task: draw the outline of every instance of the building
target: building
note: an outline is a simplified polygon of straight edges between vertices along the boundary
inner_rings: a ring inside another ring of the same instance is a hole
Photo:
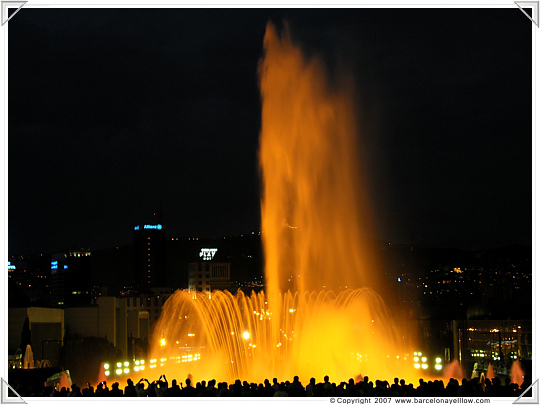
[[[49,360],[50,364],[54,367],[59,365],[60,353],[63,344],[65,328],[64,311],[58,308],[27,307],[29,308],[8,308],[8,352],[9,360],[14,360],[21,349],[21,337],[23,333],[25,321],[28,319],[28,325],[31,344],[33,355],[35,361]]]
[[[139,224],[134,227],[134,276],[137,290],[142,293],[147,292],[156,287],[167,287],[166,266],[166,239],[165,226],[162,221],[162,215],[154,215],[150,222]]]
[[[64,253],[58,253],[51,256],[50,276],[51,284],[51,304],[55,306],[73,306],[90,304],[91,298],[91,283],[89,277],[91,270],[91,253],[89,249],[77,249]]]
[[[145,312],[147,314],[148,324],[148,334],[152,333],[153,328],[159,319],[163,305],[172,293],[171,288],[152,288],[148,294],[139,294],[141,295],[126,298],[127,308],[128,311],[135,311],[139,313]]]
[[[9,308],[8,317],[8,353],[10,360],[15,358],[20,353],[21,337],[23,333],[25,321],[28,317],[29,333],[34,360],[38,361],[49,360],[51,366],[55,367],[59,365],[61,349],[66,339],[75,337],[79,338],[94,337],[104,338],[122,352],[122,356],[127,359],[136,357],[133,348],[134,340],[138,339],[147,343],[150,338],[149,311],[141,310],[128,306],[128,298],[100,297],[95,305],[82,307],[56,308],[31,307],[25,308]]]
[[[230,290],[232,285],[230,274],[230,263],[218,262],[213,260],[218,249],[216,248],[202,248],[199,254],[200,260],[198,261],[189,263],[188,268],[188,282],[189,290],[192,291],[204,292],[208,294],[214,290]]]

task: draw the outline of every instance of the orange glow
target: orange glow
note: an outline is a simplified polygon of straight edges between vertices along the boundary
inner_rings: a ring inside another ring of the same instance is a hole
[[[166,375],[192,374],[196,379],[214,379],[231,382],[238,378],[252,382],[261,382],[266,378],[290,379],[297,374],[306,383],[312,376],[319,380],[328,374],[332,381],[343,381],[363,374],[373,379],[412,378],[416,376],[413,363],[404,356],[408,351],[401,346],[402,336],[394,326],[384,302],[377,292],[379,268],[373,252],[368,199],[360,178],[359,152],[354,108],[349,85],[329,89],[321,63],[314,58],[307,62],[300,50],[291,43],[287,31],[281,38],[269,24],[264,41],[265,56],[260,65],[262,120],[259,155],[263,184],[261,207],[262,237],[265,255],[266,290],[248,296],[239,291],[234,295],[226,291],[214,291],[211,299],[204,293],[177,291],[166,302],[154,333],[167,341],[181,340],[180,345],[159,346],[155,338],[150,355],[171,357],[200,353],[200,361],[186,365],[169,361],[163,368],[174,367]],[[195,335],[185,342],[183,336],[192,331]]]

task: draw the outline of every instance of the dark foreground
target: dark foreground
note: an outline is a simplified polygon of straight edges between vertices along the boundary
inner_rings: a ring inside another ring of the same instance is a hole
[[[297,376],[291,381],[279,382],[275,377],[271,383],[268,379],[262,384],[250,383],[237,380],[234,384],[218,383],[214,380],[197,382],[194,387],[189,378],[179,385],[175,379],[169,383],[163,374],[160,379],[152,382],[142,379],[135,384],[128,378],[125,386],[122,390],[119,383],[115,382],[109,387],[106,382],[99,383],[95,389],[89,384],[82,389],[73,383],[70,389],[63,388],[59,390],[52,387],[45,387],[40,393],[32,392],[28,386],[19,386],[13,387],[21,396],[64,397],[223,397],[475,397],[519,397],[530,385],[530,381],[525,380],[521,387],[510,382],[509,377],[502,381],[497,377],[489,379],[456,380],[452,379],[445,385],[442,380],[426,381],[420,379],[417,385],[395,378],[392,384],[386,381],[377,380],[373,383],[368,376],[357,382],[351,379],[347,382],[333,383],[326,376],[323,382],[316,382],[313,377],[305,387]]]

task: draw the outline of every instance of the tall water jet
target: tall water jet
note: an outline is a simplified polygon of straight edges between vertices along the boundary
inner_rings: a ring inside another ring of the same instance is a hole
[[[329,375],[336,380],[346,380],[360,374],[382,379],[411,376],[412,365],[401,345],[401,340],[382,299],[374,289],[379,271],[372,249],[367,197],[359,177],[357,128],[350,87],[328,84],[323,65],[315,58],[308,60],[292,42],[287,31],[280,38],[272,25],[268,25],[264,41],[265,54],[260,64],[260,83],[262,102],[262,122],[259,154],[263,185],[261,206],[266,285],[265,292],[249,294],[216,291],[211,294],[178,291],[166,302],[155,330],[152,357],[160,359],[159,372],[173,366],[177,376],[179,368],[197,378],[213,378],[228,381],[238,378],[261,382],[266,378],[290,379],[296,374],[304,381]]]
[[[299,49],[292,43],[286,30],[281,39],[269,24],[264,41],[265,55],[261,67],[262,123],[260,139],[260,162],[264,187],[261,205],[262,225],[266,264],[265,274],[269,295],[284,291],[309,291],[327,288],[336,291],[347,288],[373,286],[379,270],[373,255],[367,198],[360,178],[359,149],[357,142],[357,126],[351,91],[352,84],[343,78],[330,88],[321,62],[315,58],[307,60]]]

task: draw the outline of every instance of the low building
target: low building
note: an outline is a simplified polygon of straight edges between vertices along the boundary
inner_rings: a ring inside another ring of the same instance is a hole
[[[212,248],[202,248],[199,255],[201,260],[189,263],[188,268],[188,286],[190,291],[195,292],[204,292],[208,294],[215,290],[230,290],[232,286],[230,274],[230,263],[214,261],[215,255],[218,249]]]

